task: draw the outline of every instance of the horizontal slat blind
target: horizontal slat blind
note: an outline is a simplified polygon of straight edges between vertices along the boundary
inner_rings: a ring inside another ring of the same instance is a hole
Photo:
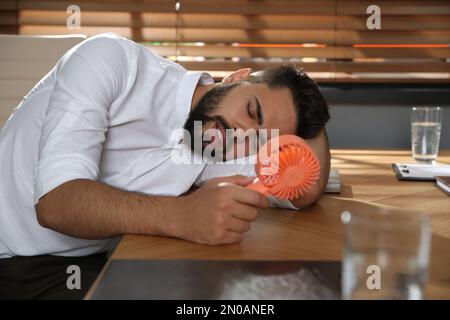
[[[0,3],[0,33],[5,34],[17,34],[19,31],[19,14],[17,6],[18,5],[16,0],[2,0]]]
[[[175,0],[76,0],[81,9],[81,29],[69,31],[66,27],[66,8],[74,2],[61,0],[15,0],[19,15],[18,23],[21,34],[57,34],[80,33],[88,35],[111,31],[143,43],[160,54],[175,60],[192,70],[213,71],[219,78],[223,73],[245,65],[258,69],[289,61],[299,63],[319,81],[359,82],[450,82],[450,0],[432,1],[414,0],[410,1],[380,0],[375,3],[381,8],[381,30],[368,30],[366,24],[369,15],[365,11],[374,1],[340,0],[320,0],[314,1],[290,0],[182,0],[179,12],[175,12]],[[8,10],[14,9],[14,5],[9,9],[1,9],[0,13],[6,17]]]

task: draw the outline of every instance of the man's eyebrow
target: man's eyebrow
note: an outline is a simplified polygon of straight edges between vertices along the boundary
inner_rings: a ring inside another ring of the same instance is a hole
[[[261,105],[257,97],[255,96],[254,96],[256,103],[256,110],[257,120],[259,125],[262,125],[264,121],[263,113]]]

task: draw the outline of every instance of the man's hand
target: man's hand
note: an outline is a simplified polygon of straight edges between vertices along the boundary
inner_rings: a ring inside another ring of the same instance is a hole
[[[184,212],[179,212],[184,216],[177,221],[179,221],[178,232],[175,236],[199,243],[215,245],[236,243],[241,241],[244,233],[250,229],[251,223],[258,217],[258,209],[269,207],[269,202],[267,198],[255,191],[243,187],[248,184],[254,179],[242,176],[232,176],[230,177],[218,178],[210,180],[202,187],[191,194],[183,198],[183,204]]]

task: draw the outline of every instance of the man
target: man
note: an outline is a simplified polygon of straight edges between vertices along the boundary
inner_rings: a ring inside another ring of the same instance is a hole
[[[261,208],[269,207],[269,200],[257,192],[244,188],[254,178],[237,175],[210,180],[193,192],[186,194],[205,168],[205,164],[196,162],[176,164],[172,159],[173,154],[185,152],[189,144],[173,133],[182,127],[192,132],[194,120],[204,120],[203,129],[278,129],[280,134],[297,134],[308,140],[321,162],[321,177],[305,197],[294,200],[290,206],[302,207],[312,204],[320,197],[328,178],[329,156],[324,124],[329,120],[327,105],[314,82],[293,66],[283,66],[251,75],[249,69],[238,70],[216,85],[208,74],[188,73],[180,66],[156,55],[142,46],[113,34],[105,34],[90,38],[68,51],[51,71],[26,96],[0,133],[0,259],[0,285],[12,276],[12,270],[39,260],[42,266],[58,265],[59,257],[68,263],[71,257],[93,257],[112,248],[121,234],[163,235],[211,245],[230,244],[240,242]],[[42,272],[36,285],[23,296],[45,297],[44,278],[51,270]]]

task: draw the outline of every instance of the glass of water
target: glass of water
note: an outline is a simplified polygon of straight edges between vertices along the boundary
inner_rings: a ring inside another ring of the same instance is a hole
[[[344,299],[351,299],[414,300],[423,299],[429,261],[431,238],[430,226],[428,217],[416,211],[397,209],[380,208],[372,211],[362,210],[358,212],[344,211],[340,217],[345,226],[345,232],[342,283],[342,294]]]
[[[438,107],[414,107],[412,110],[411,126],[412,150],[413,158],[417,161],[428,163],[434,163],[438,154],[440,138],[442,118],[442,110]]]

